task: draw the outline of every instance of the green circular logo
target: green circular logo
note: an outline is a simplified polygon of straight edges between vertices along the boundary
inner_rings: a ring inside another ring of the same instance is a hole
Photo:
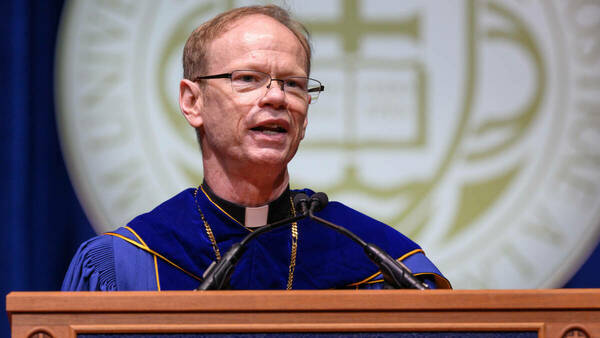
[[[347,0],[291,3],[291,11],[310,29],[315,49],[312,76],[325,82],[326,90],[310,108],[307,135],[290,167],[292,186],[317,189],[393,226],[418,242],[457,288],[524,288],[561,286],[598,241],[600,218],[600,94],[600,26],[599,3],[580,1],[530,1],[523,3],[493,1],[411,2]],[[196,26],[236,4],[236,1],[198,1],[90,2],[71,1],[66,4],[61,28],[57,62],[60,135],[73,184],[95,229],[100,232],[118,227],[185,188],[202,182],[202,162],[194,134],[178,109],[178,83],[181,77],[181,51],[186,38]]]

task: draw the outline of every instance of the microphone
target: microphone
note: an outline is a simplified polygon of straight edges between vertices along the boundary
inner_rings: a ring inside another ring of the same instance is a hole
[[[385,283],[390,286],[397,289],[406,288],[423,290],[431,288],[427,285],[414,276],[408,267],[402,263],[394,259],[386,252],[373,243],[367,243],[359,237],[347,229],[314,215],[314,212],[321,210],[328,204],[328,197],[324,192],[319,192],[312,195],[310,199],[310,207],[308,213],[308,217],[335,230],[350,238],[361,246],[371,261],[379,268],[383,275]]]
[[[308,209],[307,205],[310,200],[307,195],[303,193],[299,193],[294,196],[293,202],[296,208],[300,210],[300,214],[292,217],[286,218],[259,228],[249,234],[240,242],[233,245],[219,261],[213,261],[204,273],[203,276],[204,279],[196,291],[203,290],[218,290],[229,289],[229,282],[235,266],[246,250],[249,242],[256,237],[266,232],[268,232],[280,227],[307,217]]]
[[[328,197],[325,193],[321,192],[318,192],[313,194],[310,198],[310,207],[309,211],[313,213],[322,210],[328,203],[329,202]]]
[[[299,193],[295,195],[293,199],[293,203],[300,212],[301,215],[306,215],[308,212],[308,203],[311,201],[306,193]]]

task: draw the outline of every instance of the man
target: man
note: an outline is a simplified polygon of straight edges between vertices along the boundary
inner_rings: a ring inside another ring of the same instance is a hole
[[[180,84],[180,108],[190,125],[195,128],[203,157],[204,181],[198,188],[185,190],[148,213],[137,217],[124,228],[97,237],[83,244],[73,260],[63,284],[63,290],[163,290],[194,289],[199,285],[208,266],[258,226],[284,219],[297,214],[291,198],[299,192],[313,194],[310,190],[290,191],[287,167],[304,136],[309,103],[325,88],[317,81],[309,78],[311,50],[303,26],[290,18],[287,12],[276,6],[238,8],[222,14],[197,28],[190,36],[184,49],[184,78]],[[377,268],[367,259],[359,246],[345,237],[313,221],[305,219],[259,236],[251,243],[231,276],[230,287],[236,289],[305,289],[381,287],[383,283]],[[331,202],[318,216],[348,227],[366,241],[376,243],[396,259],[403,260],[420,278],[437,287],[450,287],[448,283],[415,243],[391,228],[337,202]]]

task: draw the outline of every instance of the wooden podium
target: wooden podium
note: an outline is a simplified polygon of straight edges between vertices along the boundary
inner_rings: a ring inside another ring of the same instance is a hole
[[[429,336],[476,337],[497,334],[493,337],[513,336],[548,337],[600,337],[600,290],[584,289],[560,289],[554,290],[450,290],[416,291],[410,290],[346,291],[226,291],[114,292],[14,292],[7,295],[6,304],[11,323],[13,337],[91,337],[117,333],[132,337],[169,337],[168,333],[189,337],[200,337],[216,333],[236,333],[242,336],[272,333],[311,336],[326,335],[333,332],[340,336],[400,336],[407,333],[413,333],[412,337]]]

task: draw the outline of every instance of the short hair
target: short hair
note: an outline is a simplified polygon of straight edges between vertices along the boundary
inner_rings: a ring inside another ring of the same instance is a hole
[[[274,19],[289,29],[296,37],[304,49],[306,56],[306,67],[307,75],[310,74],[311,56],[310,35],[305,26],[291,17],[288,11],[276,5],[268,5],[264,6],[252,6],[236,8],[223,13],[204,23],[195,29],[188,38],[185,45],[183,53],[183,72],[184,78],[191,80],[197,76],[203,75],[206,70],[207,45],[222,34],[228,31],[230,25],[242,18],[253,15],[264,15]]]

